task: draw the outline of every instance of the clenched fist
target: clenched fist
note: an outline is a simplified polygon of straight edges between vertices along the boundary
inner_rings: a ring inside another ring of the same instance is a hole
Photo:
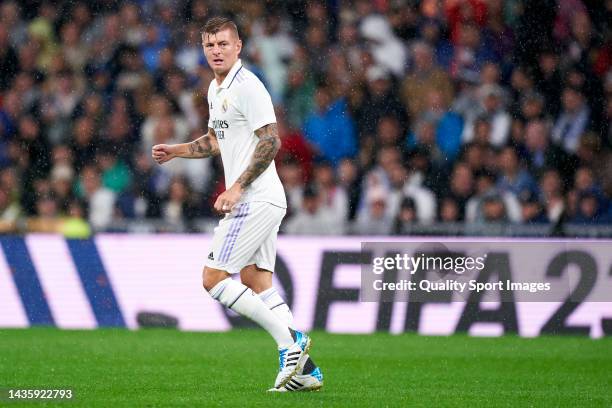
[[[175,145],[159,144],[152,147],[152,157],[158,164],[162,164],[173,159],[173,158],[177,157],[177,153],[178,146]]]

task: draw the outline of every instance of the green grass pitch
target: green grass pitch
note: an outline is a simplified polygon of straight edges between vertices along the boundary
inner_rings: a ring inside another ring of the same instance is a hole
[[[200,333],[165,330],[118,330],[64,331],[46,328],[22,330],[0,330],[0,387],[39,388],[73,388],[75,401],[56,403],[31,402],[26,406],[105,407],[165,407],[238,406],[293,407],[298,406],[381,407],[534,406],[559,407],[612,406],[612,338],[595,340],[573,337],[545,337],[526,339],[514,337],[490,338],[472,338],[465,336],[427,337],[410,334],[396,336],[387,334],[363,335],[337,335],[313,332],[313,357],[323,370],[326,385],[320,392],[275,394],[265,393],[275,379],[277,356],[272,339],[264,332],[257,330],[236,330],[225,333]],[[17,407],[20,403],[0,401],[0,406]]]

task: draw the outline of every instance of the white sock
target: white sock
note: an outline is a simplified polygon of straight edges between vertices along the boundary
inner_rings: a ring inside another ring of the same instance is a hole
[[[278,292],[274,287],[272,287],[260,293],[259,292],[259,296],[269,309],[273,312],[286,324],[291,328],[293,328],[293,317],[292,313],[290,309]]]
[[[288,327],[283,320],[279,319],[257,295],[250,289],[241,283],[230,278],[226,278],[213,287],[209,292],[211,296],[225,306],[257,323],[269,333],[276,341],[279,348],[286,348],[293,344],[294,342]]]
[[[289,307],[274,287],[272,287],[258,294],[261,299],[270,309],[273,312],[284,322],[291,328],[293,329],[293,315]],[[309,355],[307,362],[299,373],[299,374],[310,373],[316,366]]]

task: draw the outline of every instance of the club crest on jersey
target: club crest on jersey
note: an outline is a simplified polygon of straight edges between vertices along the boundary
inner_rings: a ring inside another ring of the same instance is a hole
[[[226,113],[228,109],[228,104],[229,106],[227,99],[224,99],[224,100],[222,104],[222,109],[223,113]]]

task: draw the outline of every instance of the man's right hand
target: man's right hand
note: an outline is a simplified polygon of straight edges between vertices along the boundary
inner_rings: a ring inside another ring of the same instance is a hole
[[[158,164],[162,164],[171,160],[177,156],[178,152],[178,145],[159,144],[152,147],[152,157]]]

